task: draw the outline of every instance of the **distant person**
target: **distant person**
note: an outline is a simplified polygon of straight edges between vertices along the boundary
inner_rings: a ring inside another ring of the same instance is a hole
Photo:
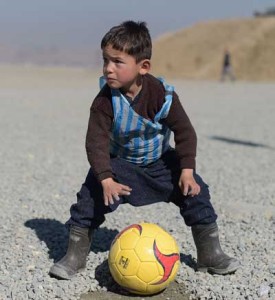
[[[94,230],[98,228],[105,220],[105,214],[113,212],[120,204],[128,203],[134,206],[140,206],[160,202],[172,202],[177,206],[187,226],[191,227],[197,251],[197,270],[219,274],[226,274],[234,272],[239,268],[239,261],[226,255],[221,249],[216,221],[217,216],[211,203],[208,187],[195,171],[196,143],[196,133],[172,86],[150,74],[152,45],[150,34],[144,22],[127,21],[112,28],[106,33],[101,42],[104,81],[100,91],[91,105],[89,122],[86,138],[86,151],[91,168],[77,196],[77,202],[71,206],[69,219],[66,224],[70,230],[67,254],[50,268],[50,274],[60,279],[69,279],[85,268]],[[176,146],[174,150],[169,144],[171,132],[174,132]],[[163,207],[167,212],[167,218],[171,218],[168,207]],[[173,226],[181,226],[176,219]],[[131,221],[132,216],[123,216]]]
[[[221,81],[224,81],[227,77],[232,81],[236,80],[233,70],[231,60],[231,53],[226,49],[224,53],[222,69],[221,76]]]

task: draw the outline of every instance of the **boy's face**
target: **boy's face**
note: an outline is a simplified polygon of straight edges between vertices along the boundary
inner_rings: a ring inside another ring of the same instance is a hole
[[[137,81],[140,75],[146,74],[150,70],[144,67],[144,62],[149,64],[150,68],[150,60],[144,60],[138,63],[134,57],[122,51],[116,50],[110,45],[109,45],[103,49],[103,58],[104,62],[103,67],[103,73],[109,87],[116,89],[122,89],[126,91],[132,89],[137,85]]]

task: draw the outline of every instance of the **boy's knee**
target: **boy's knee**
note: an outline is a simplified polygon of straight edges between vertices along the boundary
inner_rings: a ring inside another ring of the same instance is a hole
[[[196,180],[196,181],[201,187],[205,185],[208,187],[208,186],[203,180],[200,175],[196,174],[198,173],[193,173],[195,174],[193,175],[195,180]]]
[[[200,186],[201,190],[199,195],[197,196],[202,196],[208,200],[210,199],[210,196],[209,187],[198,174],[194,174],[194,178],[198,185]]]

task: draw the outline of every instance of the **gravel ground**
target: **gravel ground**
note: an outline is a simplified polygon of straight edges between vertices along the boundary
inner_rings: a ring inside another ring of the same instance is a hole
[[[63,224],[69,216],[69,207],[75,200],[75,196],[89,168],[86,158],[84,145],[90,102],[97,92],[96,80],[92,78],[89,84],[77,84],[70,82],[66,85],[15,86],[0,86],[0,160],[1,172],[0,201],[1,205],[0,216],[0,299],[80,299],[145,299],[141,297],[130,297],[116,286],[110,276],[107,265],[108,250],[112,239],[124,226],[143,221],[157,223],[172,234],[179,244],[182,264],[175,282],[164,293],[149,299],[275,299],[274,187],[275,175],[274,165],[275,157],[275,84],[193,82],[173,81],[198,134],[198,172],[210,186],[213,203],[219,215],[220,239],[225,252],[241,260],[243,266],[234,275],[214,276],[194,271],[196,253],[190,230],[184,224],[176,207],[169,204],[157,204],[146,207],[136,208],[126,205],[106,217],[106,221],[96,233],[88,259],[86,271],[69,281],[60,281],[48,276],[50,265],[65,254],[68,234]]]

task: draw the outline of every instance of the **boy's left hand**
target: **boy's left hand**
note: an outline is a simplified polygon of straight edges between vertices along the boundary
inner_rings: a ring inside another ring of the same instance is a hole
[[[181,175],[179,181],[179,186],[184,196],[190,195],[192,197],[199,194],[200,192],[200,187],[195,180],[193,176],[193,169],[182,169]]]

